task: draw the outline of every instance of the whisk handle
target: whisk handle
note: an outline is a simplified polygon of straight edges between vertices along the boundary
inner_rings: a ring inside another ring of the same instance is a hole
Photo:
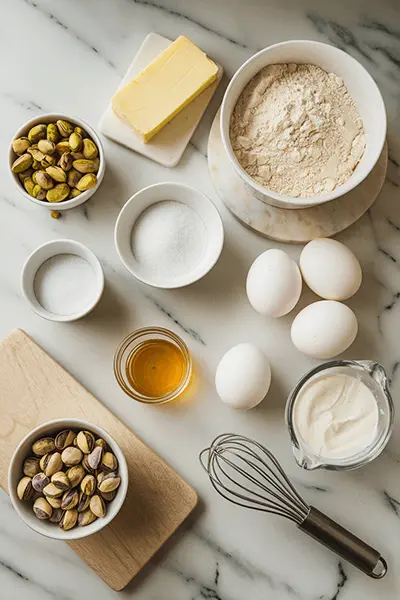
[[[308,514],[305,520],[297,527],[358,568],[370,577],[377,579],[381,578],[387,573],[387,565],[385,560],[381,557],[380,553],[368,545],[343,527],[315,508],[311,506]]]

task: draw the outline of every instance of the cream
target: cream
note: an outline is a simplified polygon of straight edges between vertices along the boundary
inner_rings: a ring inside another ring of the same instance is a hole
[[[362,382],[355,377],[343,374],[335,374],[322,376],[309,382],[300,392],[295,403],[293,415],[294,425],[297,433],[309,450],[316,455],[328,459],[341,459],[348,458],[362,451],[374,441],[376,435],[379,417],[378,406],[372,391]]]

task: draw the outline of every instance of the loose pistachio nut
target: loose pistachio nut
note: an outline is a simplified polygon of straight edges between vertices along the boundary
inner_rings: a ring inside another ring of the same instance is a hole
[[[32,444],[32,448],[33,454],[40,457],[45,455],[55,450],[55,442],[54,438],[50,437],[45,437],[36,441]]]
[[[51,518],[53,510],[52,508],[45,498],[39,496],[35,501],[33,505],[33,510],[37,518],[41,520],[46,520]]]
[[[90,510],[97,516],[95,517],[101,518],[105,516],[106,512],[106,506],[103,498],[97,494],[93,496],[92,497],[90,501]]]
[[[61,213],[59,211],[53,210],[50,212],[50,216],[54,219],[56,219],[56,220],[61,218]]]
[[[86,509],[85,511],[79,513],[78,516],[78,525],[81,526],[86,526],[94,522],[97,518],[94,514],[90,509]]]
[[[96,446],[88,456],[88,463],[91,468],[95,470],[98,468],[101,463],[102,458],[103,454],[103,450],[100,446]]]
[[[106,502],[110,502],[113,501],[116,496],[117,492],[115,489],[114,491],[110,492],[99,492],[101,496]]]
[[[31,143],[34,144],[38,143],[39,141],[40,140],[45,138],[47,133],[47,126],[44,124],[39,124],[30,129],[30,130],[28,134],[28,138]]]
[[[48,496],[46,496],[46,499],[51,506],[56,509],[61,508],[61,504],[62,498],[60,497],[55,498]],[[104,498],[104,495],[103,496]]]
[[[108,449],[108,446],[104,439],[100,438],[98,438],[95,442],[95,446],[99,446],[99,447],[103,448],[103,449],[105,453]]]
[[[65,171],[69,171],[72,167],[74,160],[72,153],[67,151],[61,155],[61,157],[58,162],[58,166],[60,167]]]
[[[69,143],[70,147],[73,152],[78,152],[82,149],[83,142],[82,138],[80,134],[74,131],[70,136],[69,139]]]
[[[32,178],[31,177],[27,177],[24,181],[23,184],[25,189],[29,195],[33,196],[33,190],[35,186],[35,184]]]
[[[84,469],[82,465],[77,465],[72,467],[66,471],[67,476],[70,482],[71,487],[75,487],[79,485],[86,474]]]
[[[119,487],[121,480],[119,476],[118,476],[114,473],[110,473],[106,474],[101,482],[98,487],[101,492],[111,492],[115,490]]]
[[[78,512],[82,512],[89,508],[90,502],[91,497],[86,495],[82,492],[80,492],[79,497],[79,501],[77,507]]]
[[[91,160],[97,157],[98,155],[98,149],[96,145],[91,139],[87,138],[83,140],[83,154],[85,158]]]
[[[97,182],[97,176],[92,173],[83,176],[80,180],[76,185],[76,187],[79,191],[83,192],[88,190],[96,186]]]
[[[39,162],[43,160],[45,155],[44,153],[40,151],[37,145],[33,145],[27,149],[27,153],[31,155],[33,158],[35,160]]]
[[[57,450],[61,451],[65,449],[67,447],[73,444],[74,440],[75,440],[76,436],[75,432],[69,429],[66,429],[57,434],[56,438],[55,439],[55,446]]]
[[[54,485],[54,483],[50,482],[49,484],[44,487],[43,492],[46,496],[54,498],[57,498],[63,494],[63,493],[64,492]]]
[[[70,481],[66,473],[62,471],[57,471],[59,472],[54,473],[51,478],[51,482],[55,485],[54,486],[63,491],[65,491],[69,490],[71,486]]]
[[[67,176],[67,181],[68,185],[73,189],[82,177],[82,174],[77,171],[76,170],[76,169],[71,168],[68,173]]]
[[[27,153],[25,153],[18,157],[13,163],[11,168],[12,172],[16,174],[21,173],[25,171],[30,168],[33,162],[33,159],[31,155]]]
[[[52,189],[47,191],[46,196],[47,201],[52,203],[56,203],[61,202],[67,198],[69,194],[70,190],[69,186],[65,183],[59,183]],[[57,166],[52,168],[58,168]]]
[[[70,148],[68,140],[62,140],[56,144],[56,150],[61,154],[63,154],[65,152],[69,152],[70,150]]]
[[[68,197],[68,199],[72,199],[75,198],[81,194],[82,192],[77,189],[78,188],[72,188]]]
[[[43,200],[45,199],[47,194],[46,192],[40,185],[36,184],[33,189],[32,192],[32,196],[38,200]]]
[[[20,156],[25,153],[28,148],[30,147],[31,143],[27,137],[21,137],[14,140],[13,140],[12,144],[12,148],[15,153],[19,156]]]
[[[98,166],[96,162],[93,160],[84,159],[80,159],[78,160],[74,160],[73,163],[73,167],[78,171],[83,174],[90,173],[94,173],[98,170]]]
[[[95,443],[95,439],[94,435],[90,432],[85,430],[79,432],[77,436],[77,445],[80,450],[85,454],[90,454],[94,447]]]
[[[38,185],[40,185],[42,189],[48,190],[54,187],[54,182],[52,178],[44,171],[38,171],[37,170],[35,179]]]
[[[63,450],[61,455],[62,461],[65,465],[69,466],[73,466],[77,465],[82,461],[83,455],[80,449],[72,446],[70,446]]]
[[[78,126],[77,125],[74,129],[74,132],[79,134],[82,138],[82,139],[87,137],[87,135],[85,131],[82,127]]]
[[[89,496],[93,495],[96,489],[96,480],[94,476],[89,474],[85,476],[80,485],[81,489],[82,492],[88,496]]]
[[[52,155],[56,151],[56,147],[55,143],[47,139],[43,139],[38,142],[38,148],[44,155],[49,154],[47,155]]]
[[[57,182],[61,183],[65,183],[67,179],[67,177],[65,171],[59,166],[50,166],[46,168],[46,172],[51,178]]]
[[[53,523],[59,523],[61,520],[64,514],[64,512],[61,508],[57,507],[59,508],[53,508],[52,514],[49,520]]]
[[[32,497],[33,493],[32,479],[30,477],[24,476],[19,482],[17,486],[17,494],[18,498],[22,501],[26,501]]]
[[[51,141],[52,143],[57,144],[60,138],[60,135],[57,127],[55,123],[51,123],[47,125],[47,130],[46,134],[47,140]]]
[[[78,511],[74,508],[69,510],[64,511],[63,515],[59,523],[59,526],[61,529],[66,531],[73,528],[76,524],[78,516]]]
[[[118,468],[118,462],[116,457],[113,453],[109,452],[105,452],[103,455],[101,464],[100,466],[101,470],[107,473],[109,472],[116,471]]]
[[[61,507],[64,510],[69,510],[76,507],[78,505],[79,499],[79,494],[78,490],[75,488],[65,492],[62,498]]]
[[[40,473],[40,462],[39,458],[35,457],[30,457],[26,459],[25,460],[23,464],[23,471],[24,475],[33,478],[36,474]]]
[[[40,492],[42,493],[44,489],[50,482],[50,480],[48,476],[41,472],[34,476],[32,480],[32,485],[35,491]]]
[[[61,136],[62,137],[66,137],[70,136],[73,132],[74,131],[74,127],[72,124],[65,120],[58,120],[56,123],[59,132]]]

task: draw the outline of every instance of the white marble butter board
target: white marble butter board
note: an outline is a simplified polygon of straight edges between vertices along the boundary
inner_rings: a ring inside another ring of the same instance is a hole
[[[110,103],[99,122],[99,128],[102,133],[114,141],[157,162],[166,167],[173,167],[177,165],[204,113],[223,75],[223,68],[218,64],[217,79],[166,125],[146,144],[141,141],[128,124],[119,118],[113,111]],[[150,33],[146,37],[118,89],[122,88],[146,67],[162,52],[171,44],[171,40],[154,33]]]
[[[249,228],[273,240],[288,243],[304,243],[319,237],[332,237],[347,228],[358,220],[370,207],[376,199],[384,183],[388,164],[388,153],[386,144],[376,165],[367,178],[353,190],[340,198],[319,206],[302,209],[283,209],[264,203],[254,196],[248,187],[239,176],[230,162],[223,145],[220,130],[220,109],[216,115],[210,133],[208,147],[208,162],[210,174],[215,187],[224,203],[235,216]]]

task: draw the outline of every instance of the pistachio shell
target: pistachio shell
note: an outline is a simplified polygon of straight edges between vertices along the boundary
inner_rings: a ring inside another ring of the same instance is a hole
[[[47,130],[47,126],[44,124],[39,124],[30,129],[30,130],[28,134],[28,138],[29,140],[32,144],[36,144],[39,140],[44,139],[46,136]]]
[[[55,448],[55,443],[54,438],[50,437],[45,437],[37,440],[32,444],[32,448],[33,454],[40,457],[45,455],[50,452],[53,452]]]
[[[25,189],[29,195],[33,196],[33,190],[35,186],[35,184],[32,178],[31,177],[27,177],[24,181],[23,184]]]
[[[32,479],[30,477],[24,476],[19,482],[17,486],[17,494],[18,498],[22,501],[26,501],[32,497],[33,493]]]
[[[88,461],[88,456],[86,453],[83,457],[82,462],[83,463],[81,463],[85,471],[90,474],[95,475],[96,473],[96,469],[92,469],[89,464]]]
[[[55,166],[57,161],[56,157],[57,156],[53,155],[46,154],[41,162],[41,166],[44,170],[45,169],[50,166]]]
[[[95,441],[95,445],[98,446],[100,446],[104,451],[105,453],[108,449],[108,446],[104,439],[100,438],[99,438]]]
[[[52,189],[47,192],[46,196],[47,202],[55,203],[60,202],[64,200],[68,197],[70,190],[69,186],[65,183],[59,183]]]
[[[79,134],[82,138],[82,139],[87,137],[87,134],[84,129],[79,126],[77,126],[74,128],[74,132]]]
[[[81,490],[85,495],[90,496],[95,492],[96,488],[96,480],[94,476],[89,474],[87,474],[82,481],[80,485],[81,489]]]
[[[89,431],[80,431],[77,436],[77,445],[81,451],[85,454],[90,454],[94,447],[95,443],[95,438],[93,434]]]
[[[104,501],[102,497],[97,494],[93,496],[92,497],[90,501],[90,509],[96,517],[101,518],[105,516],[106,512],[106,506]]]
[[[27,170],[32,165],[33,161],[33,159],[31,155],[27,153],[25,153],[17,158],[13,163],[11,168],[12,172],[17,174]]]
[[[69,139],[69,143],[70,147],[73,152],[78,152],[81,150],[83,142],[82,138],[80,134],[74,131],[70,136]]]
[[[61,457],[64,464],[68,466],[73,466],[77,465],[82,461],[83,455],[80,449],[72,446],[70,446],[63,450]]]
[[[53,180],[47,172],[42,171],[38,171],[37,170],[35,179],[38,185],[40,185],[43,189],[48,190],[54,187],[54,182]]]
[[[12,144],[12,148],[15,153],[20,156],[20,155],[24,154],[29,147],[30,147],[31,143],[27,137],[21,137],[14,140],[13,140]]]
[[[81,526],[86,526],[90,524],[96,520],[98,518],[94,514],[90,509],[86,509],[85,511],[79,513],[78,516],[78,525]]]
[[[46,190],[42,189],[40,185],[36,184],[33,189],[32,192],[32,196],[38,200],[44,200],[46,197]]]
[[[60,528],[66,531],[73,528],[76,524],[77,522],[78,514],[77,510],[75,508],[68,510],[64,511],[64,513],[60,522],[59,523]]]
[[[72,124],[65,120],[58,120],[56,123],[59,132],[62,137],[67,137],[71,135],[72,132],[73,134],[74,128]]]
[[[109,472],[116,471],[118,468],[118,462],[116,457],[113,453],[109,452],[105,452],[103,455],[101,464],[100,466],[101,470],[107,473]]]
[[[89,508],[90,502],[91,497],[87,495],[80,491],[79,500],[77,507],[78,512],[82,512]]]
[[[66,491],[70,489],[70,482],[68,477],[66,473],[60,470],[53,474],[51,478],[51,482],[59,489],[63,491]]]
[[[62,498],[61,507],[64,510],[69,510],[76,507],[78,505],[79,499],[79,494],[78,490],[75,488],[65,492]]]
[[[39,458],[35,457],[29,457],[24,461],[23,465],[23,469],[24,475],[29,477],[33,477],[39,473],[40,473],[40,462]]]
[[[76,187],[79,191],[83,192],[88,190],[96,186],[97,182],[97,177],[93,173],[89,173],[85,175],[84,175],[76,185]]]
[[[84,469],[81,465],[77,465],[72,467],[66,471],[67,476],[70,482],[71,487],[75,487],[79,485],[86,474]]]
[[[96,145],[91,139],[87,138],[83,140],[83,152],[85,159],[93,159],[97,157],[98,155],[98,149]]]
[[[48,476],[47,476],[43,473],[39,473],[33,477],[32,481],[32,485],[35,491],[40,492],[42,493],[44,489],[50,482],[50,480]]]
[[[50,519],[52,515],[53,509],[44,497],[40,497],[35,500],[33,506],[33,510],[35,514],[38,519],[43,520]]]
[[[51,123],[47,125],[47,130],[46,135],[47,139],[55,144],[57,144],[60,138],[59,132],[57,126],[53,123]]]
[[[32,167],[34,170],[38,170],[42,168],[41,161],[34,159],[33,158]]]
[[[103,454],[103,450],[100,446],[96,446],[93,450],[88,456],[88,463],[91,468],[95,470],[98,468],[101,463],[102,458]]]
[[[63,491],[61,490],[52,483],[50,482],[49,484],[44,487],[43,492],[45,495],[53,498],[57,498],[63,494]]]
[[[61,183],[65,183],[67,179],[67,177],[65,171],[59,166],[50,166],[46,168],[46,172],[51,178],[57,182]]]
[[[65,171],[69,171],[72,167],[73,162],[74,160],[71,152],[66,152],[61,155],[61,157],[58,162],[59,167],[60,167]]]
[[[55,439],[55,446],[57,450],[61,451],[65,449],[67,447],[73,444],[74,440],[75,440],[76,436],[75,432],[69,429],[67,429],[58,433]]]
[[[18,177],[22,183],[27,178],[32,177],[34,170],[31,168],[28,169],[18,174]]]
[[[64,514],[64,511],[59,507],[55,508],[53,508],[52,514],[49,520],[53,523],[59,523],[61,520]]]
[[[62,469],[63,465],[61,458],[61,454],[59,452],[55,452],[53,453],[52,453],[48,461],[44,471],[47,476],[50,477]]]
[[[110,473],[105,475],[105,476],[101,482],[98,487],[101,492],[110,492],[115,490],[119,487],[121,480],[119,476],[118,476],[114,473]]]
[[[107,502],[111,502],[116,497],[117,491],[118,490],[115,490],[111,492],[99,492],[102,498]]]
[[[61,507],[61,497],[53,498],[55,497],[46,496],[46,499],[48,502],[52,507],[52,508],[56,508],[56,509]]]
[[[72,188],[76,187],[76,185],[82,177],[82,174],[77,171],[73,168],[71,168],[68,173],[67,177],[67,181],[68,185]]]

